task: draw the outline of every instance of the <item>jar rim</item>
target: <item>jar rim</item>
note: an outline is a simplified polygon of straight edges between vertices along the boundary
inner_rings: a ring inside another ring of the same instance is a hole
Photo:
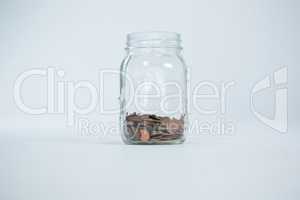
[[[127,34],[127,45],[129,48],[132,47],[140,48],[144,47],[154,47],[175,48],[181,48],[180,45],[181,39],[180,34],[175,32],[161,31],[147,31],[143,32],[134,32]]]

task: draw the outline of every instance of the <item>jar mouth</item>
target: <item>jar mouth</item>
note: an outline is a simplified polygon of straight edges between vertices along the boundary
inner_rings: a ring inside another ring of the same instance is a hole
[[[177,48],[181,48],[180,44],[181,42],[180,34],[174,32],[156,31],[151,31],[147,32],[137,32],[129,33],[127,36],[127,48]]]

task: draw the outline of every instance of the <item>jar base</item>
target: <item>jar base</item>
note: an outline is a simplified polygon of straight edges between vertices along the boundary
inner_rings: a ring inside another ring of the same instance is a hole
[[[186,138],[177,138],[177,139],[161,141],[162,140],[148,141],[141,141],[129,140],[123,139],[124,143],[130,145],[173,145],[180,144],[184,143],[185,139]]]
[[[126,115],[126,120],[123,126],[124,133],[123,136],[126,144],[146,144],[144,145],[151,144],[180,144],[184,142],[184,114],[179,118],[172,117],[168,116],[160,116],[153,114],[141,114],[135,112]]]

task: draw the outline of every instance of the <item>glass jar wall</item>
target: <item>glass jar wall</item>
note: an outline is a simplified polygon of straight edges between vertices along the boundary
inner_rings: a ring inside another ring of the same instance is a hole
[[[187,128],[187,69],[181,54],[180,35],[176,33],[164,32],[145,32],[141,33],[132,33],[127,36],[127,41],[126,56],[123,61],[121,66],[120,87],[120,101],[121,107],[120,120],[121,132],[123,140],[126,144],[178,144],[184,141]]]

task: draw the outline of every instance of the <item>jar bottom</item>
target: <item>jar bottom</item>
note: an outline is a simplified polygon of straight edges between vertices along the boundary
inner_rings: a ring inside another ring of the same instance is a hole
[[[162,116],[158,116],[153,114],[138,114],[134,112],[134,113],[127,115],[126,118],[124,130],[125,136],[123,141],[127,144],[180,144],[184,142],[184,116],[181,116],[179,120],[173,117]]]
[[[173,145],[180,144],[184,143],[185,139],[184,137],[180,138],[171,140],[161,141],[147,141],[147,142],[131,140],[127,139],[124,139],[124,142],[129,145]]]

